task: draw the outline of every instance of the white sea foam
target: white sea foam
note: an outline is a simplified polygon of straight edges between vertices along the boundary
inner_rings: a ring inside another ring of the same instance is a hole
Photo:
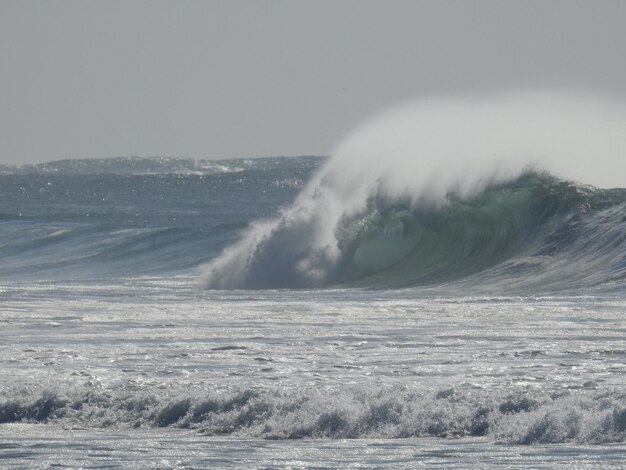
[[[623,300],[612,298],[509,299],[505,298],[420,298],[412,291],[364,292],[355,291],[261,292],[243,298],[241,293],[211,293],[195,291],[187,284],[137,280],[117,285],[72,284],[20,285],[6,290],[1,304],[8,337],[24,340],[1,343],[0,423],[38,423],[54,428],[110,429],[193,428],[206,435],[272,439],[406,438],[411,437],[484,437],[477,445],[498,443],[527,445],[559,443],[590,444],[622,442],[626,439],[626,394],[622,391],[625,368],[622,326]]]
[[[376,388],[345,387],[331,390],[265,391],[246,389],[231,392],[191,391],[182,387],[171,386],[167,392],[142,391],[127,387],[103,391],[99,385],[90,383],[90,387],[48,389],[35,395],[29,390],[23,390],[6,400],[0,400],[0,423],[17,422],[61,423],[99,428],[158,427],[168,426],[200,429],[207,435],[229,435],[276,439],[327,438],[350,438],[465,437],[488,436],[493,441],[511,444],[549,444],[571,442],[590,444],[622,442],[626,439],[626,395],[614,390],[589,390],[546,393],[537,388],[512,388],[506,392],[447,388],[432,390],[411,386]]]

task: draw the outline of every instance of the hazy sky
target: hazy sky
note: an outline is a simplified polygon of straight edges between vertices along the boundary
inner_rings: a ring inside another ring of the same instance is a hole
[[[143,155],[220,158],[328,153],[332,146],[359,121],[385,107],[412,98],[439,93],[502,90],[523,88],[578,89],[622,97],[626,96],[626,1],[373,1],[188,1],[0,0],[0,163],[28,163],[55,159]]]

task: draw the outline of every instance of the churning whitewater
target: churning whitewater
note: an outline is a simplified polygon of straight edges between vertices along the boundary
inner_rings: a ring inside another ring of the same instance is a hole
[[[626,172],[626,112],[623,106],[572,96],[543,93],[528,93],[488,99],[429,100],[397,108],[360,127],[338,146],[329,162],[316,174],[290,207],[284,208],[277,217],[257,221],[243,234],[242,239],[204,269],[204,283],[210,288],[300,288],[332,286],[388,288],[440,284],[465,279],[465,288],[479,288],[493,293],[562,291],[622,282],[626,275],[626,224],[622,215],[626,206],[626,190],[597,189],[588,183],[606,187],[623,185]]]

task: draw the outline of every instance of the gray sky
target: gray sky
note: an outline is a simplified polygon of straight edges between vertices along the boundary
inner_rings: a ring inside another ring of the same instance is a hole
[[[503,90],[522,88],[577,89],[622,97],[626,96],[626,1],[362,1],[173,1],[0,0],[0,163],[25,163],[67,158],[106,157],[128,155],[159,155],[205,158],[222,158],[326,153],[357,122],[381,109],[410,98],[440,93]]]

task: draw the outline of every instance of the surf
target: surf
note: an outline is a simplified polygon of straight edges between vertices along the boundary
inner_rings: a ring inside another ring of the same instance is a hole
[[[623,246],[625,226],[620,214],[626,200],[623,189],[606,190],[593,188],[626,185],[626,112],[623,104],[577,95],[546,93],[522,93],[488,97],[429,99],[394,108],[356,128],[336,147],[331,157],[290,206],[283,208],[277,217],[254,222],[239,241],[202,269],[203,284],[209,288],[303,288],[337,286],[397,287],[438,285],[472,278],[479,287],[488,283],[497,290],[506,286],[531,290],[548,286],[557,290],[623,280],[626,264]],[[584,264],[583,276],[575,266]],[[605,228],[603,233],[596,232],[599,224]],[[606,243],[615,248],[607,254]]]

